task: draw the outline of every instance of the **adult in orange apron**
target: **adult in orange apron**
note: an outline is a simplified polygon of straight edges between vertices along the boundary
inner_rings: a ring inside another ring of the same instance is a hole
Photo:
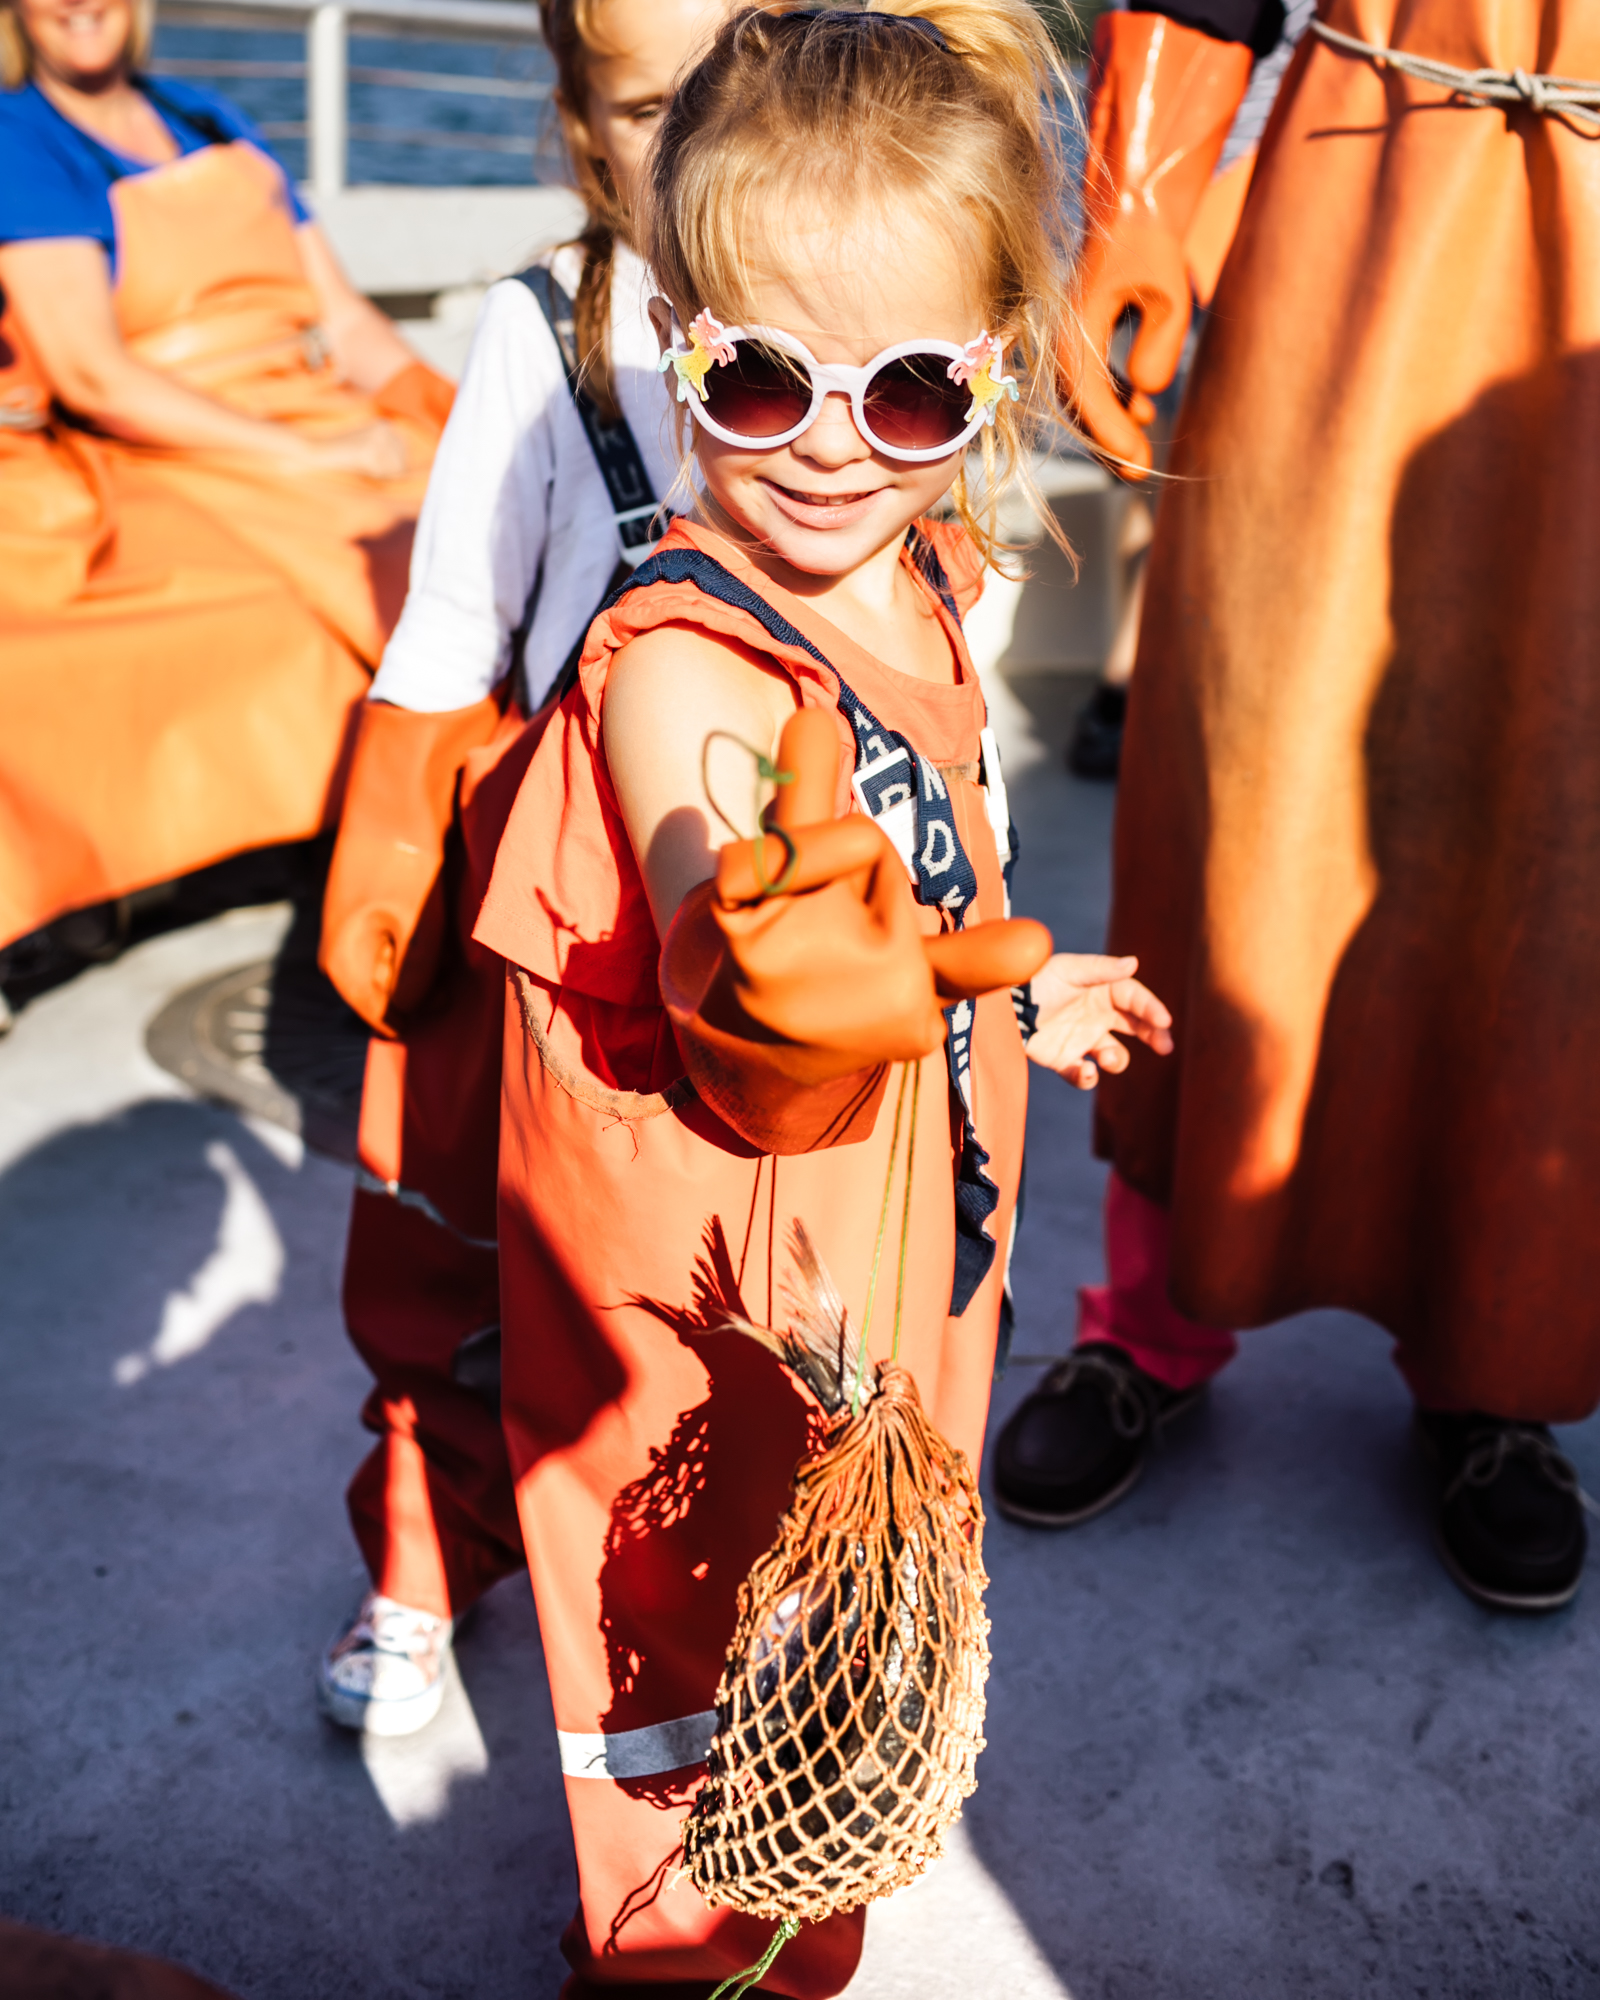
[[[310,836],[333,817],[349,721],[402,599],[410,535],[442,417],[441,384],[420,366],[370,398],[344,384],[318,349],[316,298],[304,274],[280,171],[251,145],[235,141],[115,181],[109,192],[117,233],[116,320],[130,353],[243,412],[327,436],[384,416],[404,434],[412,465],[405,478],[385,483],[243,453],[168,450],[68,432],[53,413],[14,316],[0,330],[0,464],[0,941],[40,926],[62,910],[108,898],[250,846]]]
[[[550,1681],[578,1862],[580,1905],[562,1945],[574,1969],[567,1997],[609,1989],[695,1993],[760,1957],[772,1926],[706,1904],[677,1871],[680,1825],[700,1779],[717,1681],[743,1576],[772,1539],[806,1435],[805,1405],[780,1366],[749,1342],[716,1330],[726,1309],[772,1324],[793,1220],[802,1218],[854,1314],[861,1314],[890,1154],[892,1105],[860,1142],[774,1156],[739,1137],[690,1088],[659,985],[660,944],[598,742],[611,656],[637,633],[676,621],[734,638],[789,677],[797,703],[833,717],[842,754],[837,809],[847,809],[855,739],[839,708],[841,675],[883,726],[901,732],[943,772],[984,919],[1004,914],[1002,871],[978,776],[985,707],[953,606],[976,595],[978,565],[960,532],[938,531],[957,598],[937,605],[961,673],[943,687],[890,670],[761,573],[714,530],[678,521],[633,589],[592,626],[576,688],[547,727],[510,817],[476,935],[509,961],[500,1170],[504,1418]],[[1000,1254],[954,1313],[964,1121],[942,1047],[922,1061],[902,1348],[934,1423],[975,1462],[981,1447],[1022,1150],[1027,1064],[1009,993],[977,1000],[971,1038],[972,1117],[997,1202],[986,1227]],[[801,1997],[839,1993],[857,1964],[862,1913],[805,1928],[762,1980],[762,1991]],[[750,610],[660,566],[698,555],[789,623],[787,642]],[[882,1250],[886,1271],[900,1258],[898,1215]]]
[[[1583,1055],[1600,958],[1600,754],[1591,494],[1600,447],[1600,129],[1561,105],[1559,79],[1600,79],[1600,11],[1551,0],[1326,0],[1284,83],[1196,364],[1156,528],[1117,815],[1112,949],[1133,950],[1177,1016],[1178,1061],[1134,1064],[1104,1087],[1097,1135],[1125,1190],[1128,1226],[1195,1330],[1187,1356],[1180,1313],[1150,1313],[1146,1366],[1168,1381],[1217,1365],[1217,1327],[1260,1324],[1319,1304],[1348,1307],[1386,1326],[1418,1404],[1463,1426],[1423,1425],[1460,1474],[1441,1499],[1443,1528],[1511,1473],[1526,1481],[1551,1547],[1497,1598],[1541,1609],[1575,1590],[1584,1541],[1574,1482],[1540,1424],[1582,1419],[1600,1399],[1600,1327],[1588,1235],[1600,1179],[1600,1081]],[[1141,39],[1125,102],[1155,104],[1144,155],[1175,158],[1226,119],[1161,101],[1159,76],[1186,32],[1152,15],[1127,14],[1113,32]],[[1501,76],[1495,103],[1405,72],[1411,58]],[[1137,408],[1172,343],[1155,281],[1150,340],[1131,364]],[[1115,449],[1130,427],[1086,374],[1079,411]],[[1168,198],[1152,186],[1126,208],[1153,242]],[[1113,253],[1156,269],[1114,217]]]

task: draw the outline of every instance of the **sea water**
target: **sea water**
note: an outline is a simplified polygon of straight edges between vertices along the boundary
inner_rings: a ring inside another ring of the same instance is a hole
[[[349,36],[348,182],[469,186],[560,182],[564,178],[559,133],[548,93],[552,70],[546,51],[538,43],[448,40],[355,31]],[[162,23],[157,30],[152,71],[204,85],[228,97],[262,128],[271,146],[294,179],[307,174],[305,36],[299,28],[242,28]],[[388,79],[397,74],[441,79],[429,88],[400,87]],[[460,88],[474,78],[490,84],[486,93]]]

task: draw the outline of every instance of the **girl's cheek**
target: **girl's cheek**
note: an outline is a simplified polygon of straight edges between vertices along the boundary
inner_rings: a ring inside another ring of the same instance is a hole
[[[740,452],[703,433],[696,439],[696,457],[708,491],[725,505],[738,507],[741,492],[750,490],[760,460],[756,455]]]

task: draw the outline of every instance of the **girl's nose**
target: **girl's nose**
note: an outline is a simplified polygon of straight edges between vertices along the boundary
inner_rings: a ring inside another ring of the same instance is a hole
[[[855,426],[848,396],[836,391],[826,397],[814,423],[789,448],[821,467],[838,467],[870,457],[873,449]]]

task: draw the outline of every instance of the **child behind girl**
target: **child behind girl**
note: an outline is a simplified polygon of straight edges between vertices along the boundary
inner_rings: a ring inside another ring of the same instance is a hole
[[[376,1734],[410,1733],[437,1713],[454,1621],[524,1557],[496,1400],[499,1305],[494,1213],[504,966],[469,938],[501,826],[538,732],[525,718],[542,703],[626,554],[637,560],[660,529],[651,516],[676,474],[643,269],[630,234],[636,180],[674,74],[711,36],[726,10],[713,0],[546,0],[541,12],[568,146],[589,214],[583,239],[488,292],[421,517],[407,602],[371,692],[348,792],[325,912],[323,962],[345,996],[380,1033],[369,1053],[343,1299],[350,1336],[378,1380],[363,1415],[380,1440],[351,1483],[348,1506],[372,1586],[320,1664],[318,1699],[335,1721]],[[544,305],[565,316],[547,274],[574,305],[566,348],[586,363],[584,390],[607,435],[615,492],[608,492]]]
[[[961,468],[975,436],[1014,463],[1026,414],[1047,407],[1062,190],[1047,104],[1061,81],[1037,15],[1018,0],[910,0],[905,11],[748,11],[730,23],[674,96],[652,154],[647,240],[665,368],[686,409],[703,495],[590,629],[578,678],[539,744],[506,827],[476,935],[509,961],[501,1153],[504,1413],[577,1850],[580,1905],[562,1944],[574,1972],[563,1991],[697,1994],[760,1957],[773,1927],[705,1904],[678,1867],[681,1821],[699,1783],[740,1580],[773,1537],[810,1419],[801,1394],[768,1353],[724,1328],[730,1315],[781,1324],[795,1223],[802,1222],[878,1360],[897,1349],[937,1427],[978,1461],[1024,1135],[1027,1062],[1011,991],[1049,952],[1040,926],[1004,923],[1008,817],[981,695],[959,626],[991,546],[968,504]],[[1129,1059],[1113,1028],[1167,1049],[1167,1012],[1131,977],[1135,962],[1055,956],[1034,979],[1034,1055],[1084,1087]],[[761,1979],[762,1992],[821,1997],[844,1987],[861,1951],[861,1912],[806,1927]],[[758,758],[784,772],[771,833],[755,843]],[[928,521],[951,492],[967,526]]]

